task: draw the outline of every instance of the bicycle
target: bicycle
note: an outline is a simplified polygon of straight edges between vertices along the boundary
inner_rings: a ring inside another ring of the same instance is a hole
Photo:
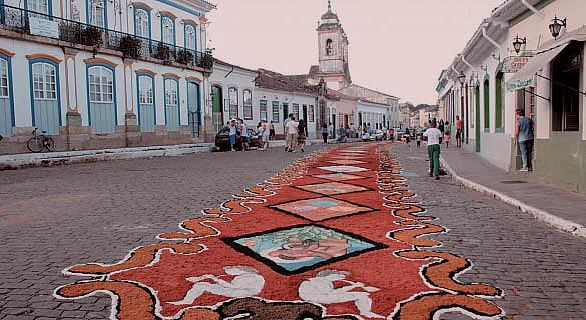
[[[27,141],[27,147],[31,152],[35,153],[39,153],[43,151],[43,150],[47,150],[47,152],[52,152],[55,148],[55,144],[54,140],[50,137],[46,135],[46,131],[42,131],[40,135],[38,133],[38,128],[35,128],[32,133],[34,136]]]

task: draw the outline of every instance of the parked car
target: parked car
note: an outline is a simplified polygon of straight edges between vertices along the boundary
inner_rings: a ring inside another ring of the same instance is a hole
[[[216,135],[215,140],[215,146],[221,151],[229,151],[231,148],[230,144],[229,135],[230,128],[228,126],[224,126]],[[254,129],[248,128],[248,132],[250,140],[249,148],[258,148],[259,144],[258,133]],[[241,141],[237,141],[236,150],[240,151],[244,149],[243,148]]]

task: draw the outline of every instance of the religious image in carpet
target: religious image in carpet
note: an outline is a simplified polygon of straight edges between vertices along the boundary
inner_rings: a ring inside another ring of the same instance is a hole
[[[227,244],[240,251],[266,264],[274,270],[283,274],[298,274],[335,262],[347,259],[369,251],[385,248],[385,245],[376,243],[357,235],[351,234],[335,229],[317,225],[306,225],[283,228],[236,238],[223,239]]]
[[[319,198],[307,199],[278,204],[270,207],[278,211],[296,216],[314,222],[319,222],[341,217],[362,213],[372,212],[374,209],[345,201],[328,197],[323,197]]]

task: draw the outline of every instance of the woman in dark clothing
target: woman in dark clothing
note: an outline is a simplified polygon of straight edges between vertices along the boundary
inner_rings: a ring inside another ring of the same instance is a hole
[[[297,144],[300,148],[302,153],[303,151],[304,153],[305,142],[306,144],[307,132],[307,127],[304,120],[302,118],[300,121],[299,119],[298,131]]]

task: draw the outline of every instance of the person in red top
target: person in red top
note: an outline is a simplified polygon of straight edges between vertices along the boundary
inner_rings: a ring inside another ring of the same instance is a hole
[[[463,129],[463,122],[458,115],[457,117],[456,115],[456,137],[457,147],[461,148],[462,147]]]

